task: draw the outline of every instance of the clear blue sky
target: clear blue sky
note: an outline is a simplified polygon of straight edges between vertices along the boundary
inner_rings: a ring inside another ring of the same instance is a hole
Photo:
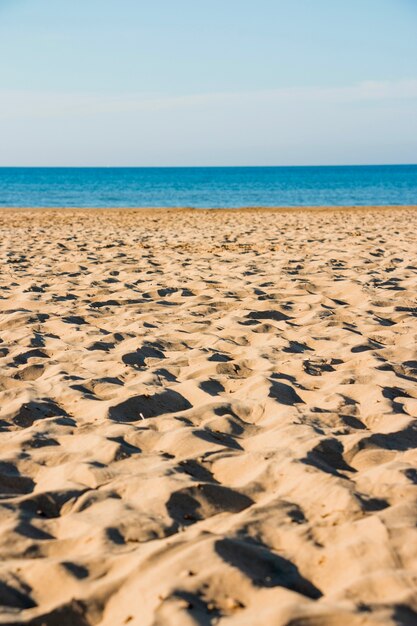
[[[417,0],[152,0],[0,0],[0,165],[221,165],[387,163],[417,163]]]

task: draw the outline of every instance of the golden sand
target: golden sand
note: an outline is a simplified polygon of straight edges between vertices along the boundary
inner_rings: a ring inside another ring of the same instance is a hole
[[[282,210],[1,210],[0,347],[1,369],[0,436],[0,624],[30,624],[34,626],[207,626],[378,626],[417,624],[416,446],[417,442],[417,207],[395,208]]]

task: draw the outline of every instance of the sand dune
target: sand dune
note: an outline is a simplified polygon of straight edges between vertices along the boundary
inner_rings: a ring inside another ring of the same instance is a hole
[[[417,624],[417,454],[417,208],[396,209],[195,211],[191,210],[1,210],[0,370],[0,624],[30,624],[34,626],[207,626],[368,626]]]

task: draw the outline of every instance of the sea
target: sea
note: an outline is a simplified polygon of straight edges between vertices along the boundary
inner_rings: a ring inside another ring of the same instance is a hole
[[[114,168],[0,168],[0,206],[11,207],[173,207],[220,208],[260,206],[294,207],[311,206],[417,205],[417,165],[385,165],[381,166],[318,166],[290,167],[144,167]]]

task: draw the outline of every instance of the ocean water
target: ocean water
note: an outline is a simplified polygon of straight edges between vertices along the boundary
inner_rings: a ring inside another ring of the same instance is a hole
[[[194,207],[199,208],[257,206],[299,206],[388,205],[417,204],[417,165],[395,166],[261,167],[131,168],[0,168],[0,206],[23,207]]]

